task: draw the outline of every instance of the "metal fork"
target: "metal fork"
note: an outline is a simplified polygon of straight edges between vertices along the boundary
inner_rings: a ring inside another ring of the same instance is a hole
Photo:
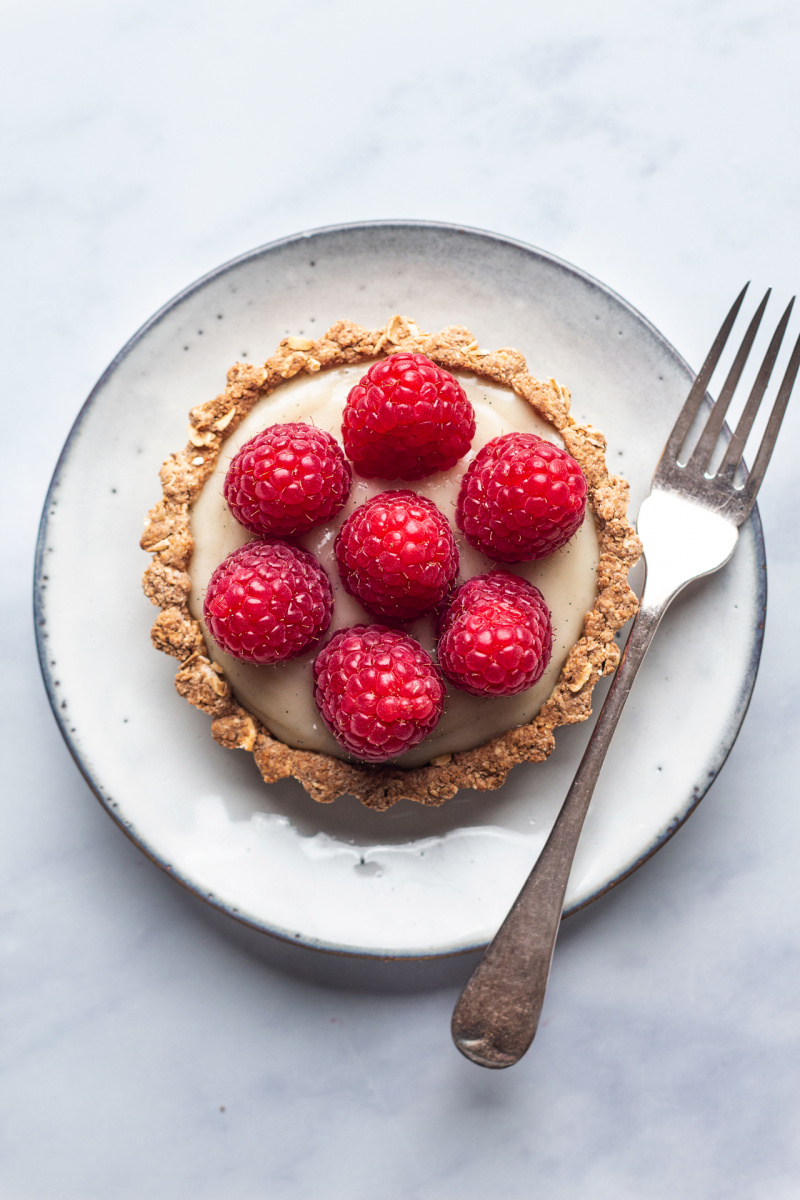
[[[730,310],[679,415],[655,472],[651,492],[640,508],[637,527],[644,549],[646,579],[639,609],[623,657],[575,777],[546,844],[510,912],[463,991],[452,1016],[452,1036],[459,1050],[477,1064],[495,1069],[510,1066],[523,1056],[534,1038],[542,1008],[569,875],[580,833],[604,758],[632,684],[657,627],[669,604],[689,582],[719,570],[732,556],[738,537],[738,528],[749,515],[765,473],[800,364],[800,337],[793,349],[752,468],[740,487],[742,454],[774,366],[795,300],[791,300],[775,331],[733,435],[713,476],[709,468],[727,411],[759,327],[770,293],[766,293],[746,332],[718,398],[688,460],[681,464],[680,456],[747,291],[747,284]]]

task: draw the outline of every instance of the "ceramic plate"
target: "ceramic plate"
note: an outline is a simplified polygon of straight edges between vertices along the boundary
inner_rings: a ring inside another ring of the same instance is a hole
[[[542,251],[476,230],[417,223],[378,223],[321,230],[266,246],[221,267],[174,299],[133,337],[101,378],[75,423],[58,464],[43,515],[36,576],[36,608],[41,662],[54,713],[78,764],[102,803],[137,844],[182,883],[226,912],[264,931],[314,947],[382,957],[439,955],[479,947],[492,937],[542,846],[588,738],[588,725],[557,730],[555,752],[546,764],[520,766],[497,793],[462,792],[437,811],[406,803],[378,815],[346,797],[327,807],[314,804],[294,781],[265,786],[250,755],[227,752],[211,740],[208,718],[187,705],[173,690],[174,661],[150,648],[149,631],[155,612],[140,591],[140,576],[149,559],[137,546],[145,514],[160,495],[157,470],[166,455],[184,444],[188,409],[222,390],[227,367],[237,359],[264,361],[285,334],[316,335],[342,316],[373,328],[400,311],[431,331],[453,323],[469,326],[485,347],[520,347],[534,375],[557,378],[572,388],[574,416],[602,428],[609,440],[609,465],[630,479],[634,516],[693,374],[675,351],[643,317],[600,283]],[[764,552],[757,515],[743,528],[735,557],[724,570],[692,587],[673,605],[650,651],[617,732],[590,810],[566,894],[569,911],[586,904],[636,868],[675,831],[706,791],[734,742],[752,690],[760,650],[765,601]]]

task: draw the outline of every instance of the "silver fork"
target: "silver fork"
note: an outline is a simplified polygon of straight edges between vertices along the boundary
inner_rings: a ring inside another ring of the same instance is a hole
[[[477,1064],[495,1069],[510,1066],[523,1056],[534,1038],[542,1008],[570,870],[584,820],[605,755],[632,684],[657,627],[669,604],[690,581],[719,570],[732,556],[738,537],[738,528],[748,516],[765,473],[800,364],[800,337],[793,349],[752,468],[739,487],[742,453],[776,361],[794,301],[790,302],[775,331],[733,435],[714,475],[708,471],[727,411],[754,340],[770,294],[766,293],[746,332],[721,391],[695,447],[685,464],[680,461],[681,451],[698,414],[710,380],[744,300],[747,284],[730,310],[679,415],[655,472],[651,492],[640,508],[637,527],[644,549],[646,580],[640,604],[623,657],[578,770],[548,840],[510,912],[461,994],[452,1018],[452,1036],[459,1050]]]

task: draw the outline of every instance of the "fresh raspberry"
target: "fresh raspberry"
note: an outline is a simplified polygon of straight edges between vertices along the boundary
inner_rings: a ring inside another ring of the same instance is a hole
[[[457,573],[459,564],[458,550],[447,520],[433,502],[409,490],[383,492],[355,510],[342,527],[336,539],[335,550],[340,576],[345,590],[371,612],[385,620],[410,621],[439,604],[445,597]]]
[[[349,494],[352,477],[351,470],[339,445],[330,434],[302,422],[272,425],[246,442],[231,461],[224,483],[224,495],[232,514],[238,522],[253,533],[284,536],[301,533],[329,520],[341,510]]]
[[[440,666],[447,679],[456,687],[473,695],[486,696],[515,695],[528,689],[539,680],[548,664],[552,653],[552,630],[549,610],[539,590],[524,580],[506,571],[498,570],[486,575],[474,577],[459,588],[441,623],[438,651]]]
[[[587,485],[580,466],[567,452],[534,434],[517,432],[493,439],[480,450],[463,478],[457,504],[456,523],[473,546],[490,558],[509,563],[541,559],[563,546],[581,526],[585,512]]]
[[[235,550],[217,567],[210,579],[204,603],[204,619],[215,642],[226,652],[243,661],[261,664],[277,663],[296,657],[312,647],[331,622],[332,592],[327,576],[311,553],[279,540],[250,541]]]
[[[401,352],[376,362],[348,395],[343,417],[342,430],[345,452],[362,476],[370,478],[417,480],[450,468],[469,450],[475,431],[474,411],[462,387],[454,377],[423,355]]]
[[[431,659],[418,643],[408,635],[379,625],[360,625],[338,632],[317,656],[314,666],[316,704],[327,726],[339,742],[354,755],[369,762],[380,762],[397,756],[417,745],[438,723],[444,704],[445,689]]]

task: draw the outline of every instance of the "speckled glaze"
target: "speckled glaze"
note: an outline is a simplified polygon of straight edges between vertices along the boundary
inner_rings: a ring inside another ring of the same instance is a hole
[[[554,376],[572,389],[574,417],[600,427],[609,438],[609,464],[630,479],[635,515],[671,423],[692,379],[685,362],[641,316],[598,282],[540,251],[482,232],[427,224],[382,223],[321,230],[263,247],[215,271],[168,304],[121,351],[87,400],[59,460],[43,516],[37,559],[35,601],[41,663],[52,706],[72,753],[101,801],[134,841],[179,880],[232,916],[276,935],[325,949],[375,956],[435,956],[479,946],[492,936],[545,839],[589,733],[585,726],[558,730],[556,751],[547,763],[520,767],[496,794],[461,793],[438,811],[400,804],[388,814],[372,813],[346,798],[329,807],[316,806],[292,780],[266,788],[249,756],[224,751],[210,739],[207,718],[185,705],[172,688],[173,663],[147,645],[153,612],[138,590],[146,556],[136,548],[144,514],[152,501],[159,461],[184,440],[187,409],[220,390],[227,366],[236,359],[263,360],[283,335],[318,333],[343,315],[371,327],[402,311],[428,330],[463,323],[487,346],[515,345],[523,351],[534,375]],[[761,646],[766,590],[763,543],[757,513],[743,529],[734,559],[721,573],[698,583],[674,604],[651,650],[617,734],[587,819],[567,894],[567,909],[576,910],[633,870],[675,831],[706,791],[734,742],[752,691]],[[79,595],[72,584],[78,571],[84,583]]]

